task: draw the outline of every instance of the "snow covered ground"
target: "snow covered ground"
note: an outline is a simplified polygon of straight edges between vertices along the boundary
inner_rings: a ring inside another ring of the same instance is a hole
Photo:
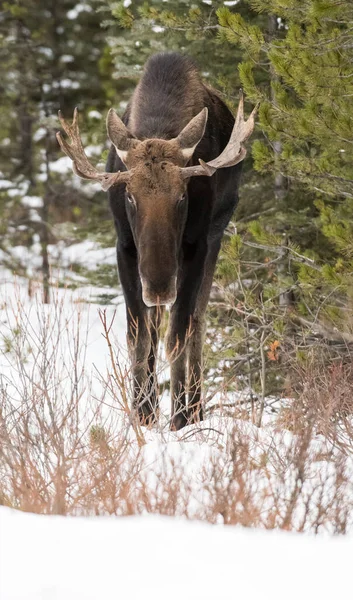
[[[25,282],[2,270],[0,292],[0,431],[5,442],[0,456],[0,503],[11,507],[0,506],[0,600],[109,600],[113,598],[180,599],[234,598],[241,595],[251,599],[351,597],[349,564],[353,543],[351,536],[337,538],[264,530],[279,527],[311,532],[342,532],[350,529],[353,517],[353,459],[328,446],[321,435],[305,440],[265,419],[266,426],[259,430],[246,419],[234,419],[221,413],[222,392],[214,397],[221,405],[198,427],[192,426],[176,433],[168,431],[169,397],[166,391],[162,400],[160,425],[149,431],[143,430],[143,443],[139,444],[121,402],[122,391],[112,376],[113,367],[102,323],[102,314],[112,326],[112,340],[123,382],[129,382],[125,334],[125,308],[119,291],[114,302],[106,307],[91,303],[92,290],[83,286],[73,291],[58,288],[52,291],[52,305],[42,305],[40,285],[33,287],[29,298]],[[86,244],[86,258],[92,268],[100,262],[110,263],[114,253]],[[82,253],[82,245],[70,248],[66,263]],[[169,376],[163,360],[159,380]],[[46,516],[30,512],[91,516]],[[215,525],[186,520],[183,516],[210,522]],[[230,527],[223,523],[241,523],[248,527]]]
[[[87,518],[73,518],[38,516],[0,508],[0,565],[1,571],[0,600],[109,600],[116,599],[175,600],[206,600],[244,598],[250,599],[281,600],[351,598],[351,553],[353,549],[353,538],[332,539],[308,537],[281,532],[263,532],[239,528],[216,526],[163,517]]]

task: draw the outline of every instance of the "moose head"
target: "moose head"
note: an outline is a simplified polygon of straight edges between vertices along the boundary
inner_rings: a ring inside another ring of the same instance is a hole
[[[85,153],[80,136],[78,124],[78,112],[75,108],[72,124],[67,123],[59,111],[59,116],[63,129],[71,140],[70,144],[57,132],[57,138],[61,148],[73,161],[73,171],[81,178],[99,182],[105,192],[114,185],[125,184],[125,204],[138,255],[138,265],[142,288],[143,301],[148,306],[171,304],[175,301],[177,292],[177,277],[178,255],[188,210],[187,184],[191,176],[212,176],[218,169],[233,166],[242,161],[246,154],[246,150],[242,145],[253,132],[256,107],[246,122],[244,118],[243,97],[241,93],[236,119],[228,144],[218,157],[208,162],[200,160],[198,165],[186,166],[191,159],[196,147],[204,135],[208,113],[206,107],[190,121],[174,139],[159,139],[155,138],[139,140],[129,131],[113,109],[108,112],[107,121],[107,129],[108,135],[126,169],[113,173],[106,173],[92,166]]]

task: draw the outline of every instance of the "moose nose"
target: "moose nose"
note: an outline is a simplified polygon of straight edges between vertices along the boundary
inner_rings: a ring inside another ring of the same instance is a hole
[[[143,302],[149,307],[160,305],[170,305],[174,303],[176,299],[177,294],[176,289],[176,277],[173,277],[166,283],[155,285],[153,283],[142,277],[141,276],[142,290],[142,294]]]

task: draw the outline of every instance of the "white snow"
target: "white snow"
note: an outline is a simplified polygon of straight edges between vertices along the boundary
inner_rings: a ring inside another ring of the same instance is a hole
[[[43,198],[38,196],[29,196],[25,195],[21,200],[21,204],[28,207],[33,208],[39,208],[43,207]]]
[[[88,4],[82,3],[78,3],[75,7],[67,12],[67,17],[71,20],[72,20],[76,19],[78,15],[82,12],[90,12],[92,11],[92,7]]]
[[[64,174],[72,171],[72,163],[71,159],[67,156],[63,156],[58,159],[57,160],[50,163],[50,170],[57,173]]]
[[[103,149],[102,145],[96,144],[97,145],[92,144],[91,145],[87,145],[85,148],[85,152],[89,158],[93,156],[101,154]]]
[[[41,222],[42,220],[41,216],[38,213],[35,209],[30,209],[29,212],[29,216],[31,221],[34,222]]]
[[[38,47],[38,52],[43,55],[49,58],[53,58],[54,54],[52,48],[48,47]]]
[[[145,444],[139,449],[125,415],[117,411],[119,400],[115,390],[109,395],[109,377],[112,367],[98,309],[106,311],[108,323],[113,323],[112,333],[120,367],[125,374],[128,369],[125,334],[125,308],[120,290],[113,305],[97,307],[89,302],[92,290],[83,286],[73,291],[59,288],[52,290],[53,304],[46,306],[40,303],[41,285],[35,282],[31,299],[27,294],[27,283],[2,270],[0,290],[0,384],[16,407],[20,399],[31,397],[31,389],[41,384],[42,347],[41,336],[47,336],[47,354],[56,349],[47,383],[49,392],[64,410],[74,381],[71,376],[73,364],[82,375],[79,379],[80,412],[79,431],[84,432],[85,423],[96,402],[103,420],[115,419],[115,439],[125,435],[128,441],[127,462],[138,465],[135,485],[137,493],[144,483],[151,492],[150,508],[140,505],[141,516],[64,517],[35,515],[0,506],[0,600],[110,600],[114,598],[154,600],[222,600],[244,596],[248,599],[280,600],[351,598],[350,565],[353,540],[350,535],[334,538],[327,535],[332,529],[329,522],[319,527],[320,536],[224,526],[221,508],[216,512],[215,525],[147,514],[167,493],[161,482],[168,481],[177,486],[177,505],[175,513],[204,518],[217,490],[237,496],[237,482],[231,480],[230,446],[241,448],[239,441],[249,445],[249,467],[242,473],[245,493],[250,494],[255,508],[261,508],[261,523],[269,522],[274,506],[271,494],[275,497],[279,516],[283,514],[296,486],[295,448],[295,437],[288,429],[279,431],[270,426],[259,429],[246,420],[238,420],[213,412],[199,428],[191,426],[177,433],[169,432],[169,393],[163,393],[159,426],[143,432]],[[310,515],[303,529],[311,531],[320,507],[335,510],[332,500],[337,491],[336,482],[342,474],[331,459],[325,461],[325,440],[318,435],[310,450],[313,457],[302,484],[292,523],[298,527],[308,506]],[[93,269],[99,264],[115,264],[115,248],[104,249],[88,240],[66,248],[58,244],[49,247],[51,261],[57,260],[65,275],[74,261]],[[11,253],[35,270],[40,264],[40,248],[38,242],[30,249],[18,246]],[[51,473],[46,472],[45,451],[51,452],[52,465],[56,465],[55,448],[41,449],[38,444],[33,455],[43,458],[43,480],[48,487],[52,484]],[[346,499],[353,498],[353,479],[348,477],[347,485],[339,489]],[[158,374],[160,382],[169,374],[162,359]],[[41,198],[25,196],[23,200],[32,208]],[[71,505],[67,497],[68,512],[80,514],[80,506]],[[237,515],[247,512],[238,495]],[[89,512],[108,513],[98,504],[89,508]],[[274,459],[284,466],[278,473],[272,464]],[[80,350],[76,359],[74,352],[79,333]],[[37,425],[33,418],[29,424],[35,437]],[[222,395],[219,391],[213,401],[222,405]],[[235,400],[236,395],[225,394],[223,401]],[[124,514],[124,507],[117,505],[115,515]],[[346,460],[349,473],[353,472],[352,464]],[[347,530],[352,525],[348,517]]]
[[[165,28],[161,26],[155,25],[152,27],[152,31],[158,33],[164,32],[165,30]]]
[[[281,532],[262,532],[239,528],[209,525],[164,517],[126,517],[70,518],[27,514],[0,507],[0,565],[1,573],[0,594],[1,600],[110,600],[116,599],[173,600],[207,600],[243,598],[250,600],[282,600],[351,598],[351,555],[353,544],[352,538],[328,539],[309,537]]]
[[[39,127],[35,132],[33,136],[33,140],[36,142],[37,142],[43,139],[47,133],[47,129],[44,127]]]
[[[72,171],[72,163],[71,159],[67,156],[63,156],[54,161],[50,162],[50,171],[61,174],[66,174]],[[97,145],[91,144],[86,147],[85,150],[86,155],[90,158],[100,156],[103,150],[102,145]],[[95,185],[97,190],[101,189],[100,185],[94,183],[91,185]],[[88,187],[86,184],[84,191],[88,191]],[[74,185],[76,178],[71,181]]]
[[[96,119],[100,119],[102,118],[102,114],[99,111],[95,110],[91,110],[88,114],[89,117],[92,118]]]
[[[85,240],[85,241],[68,246],[63,242],[58,242],[54,245],[49,245],[49,251],[52,258],[56,260],[60,259],[60,263],[63,268],[69,268],[73,263],[80,264],[89,269],[95,269],[98,265],[105,264],[116,265],[116,251],[115,247],[111,248],[101,248],[98,244],[91,240]]]
[[[0,189],[7,189],[7,188],[12,186],[12,182],[8,180],[2,179],[0,179]]]
[[[60,80],[60,85],[62,88],[71,89],[79,89],[80,87],[80,83],[71,79],[67,78],[65,78]]]
[[[17,182],[17,187],[15,187],[11,189],[6,190],[8,196],[11,197],[22,196],[26,194],[28,189],[29,185],[28,181]]]
[[[74,61],[74,56],[72,55],[64,54],[60,57],[60,61],[64,63],[69,63]]]

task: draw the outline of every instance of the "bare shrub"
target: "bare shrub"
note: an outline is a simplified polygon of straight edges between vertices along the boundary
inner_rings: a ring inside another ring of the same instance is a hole
[[[2,370],[0,392],[0,503],[22,510],[48,514],[122,515],[154,513],[205,520],[212,523],[319,532],[344,533],[351,528],[353,512],[352,466],[352,370],[339,363],[323,371],[317,364],[298,366],[295,381],[287,392],[289,400],[282,400],[277,413],[266,414],[265,425],[258,427],[252,423],[250,406],[247,410],[240,397],[224,389],[214,393],[213,405],[204,422],[176,433],[169,432],[167,417],[158,427],[148,429],[139,427],[131,410],[131,379],[123,354],[114,340],[114,309],[101,312],[101,333],[109,363],[106,371],[89,372],[87,365],[90,326],[88,305],[64,303],[64,293],[58,290],[51,306],[45,306],[34,296],[30,305],[22,301],[19,289],[14,298],[2,306],[8,327],[1,344]]]
[[[5,307],[9,329],[2,355],[4,366],[1,378],[0,401],[0,467],[1,497],[4,504],[31,511],[64,514],[86,507],[85,498],[91,494],[93,488],[98,488],[112,468],[116,470],[129,446],[130,422],[125,426],[125,435],[117,437],[117,431],[125,417],[123,411],[105,410],[105,402],[109,389],[109,377],[105,387],[99,386],[100,398],[95,397],[95,384],[91,373],[86,372],[86,360],[88,321],[82,322],[83,312],[87,313],[89,309],[78,304],[67,310],[64,299],[58,292],[51,306],[44,306],[36,296],[29,310],[24,304],[17,289],[14,303]],[[117,388],[115,394],[117,407],[121,405],[121,398],[125,391]],[[101,467],[104,446],[110,450],[104,454],[104,471]]]
[[[284,405],[281,409],[279,417],[279,423],[295,432],[301,432],[305,423],[311,422],[315,428],[315,432],[322,435],[335,446],[340,448],[343,452],[348,453],[353,450],[353,398],[352,394],[353,384],[353,371],[351,363],[345,365],[341,360],[330,362],[313,359],[304,364],[300,363],[293,364],[290,378],[292,382],[286,393],[292,398],[290,404]]]

